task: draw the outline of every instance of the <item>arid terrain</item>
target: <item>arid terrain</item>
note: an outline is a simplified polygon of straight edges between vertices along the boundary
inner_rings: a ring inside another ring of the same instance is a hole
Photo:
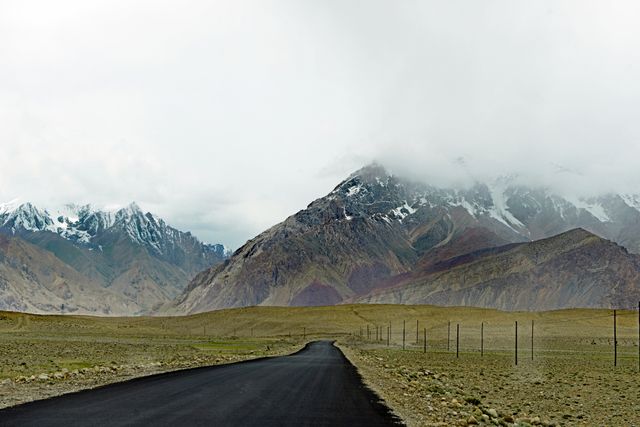
[[[640,425],[640,387],[638,367],[638,312],[622,311],[617,312],[618,366],[614,368],[613,327],[612,311],[606,310],[568,310],[536,313],[524,312],[504,312],[483,309],[388,305],[353,305],[349,306],[292,308],[259,307],[219,311],[184,317],[109,318],[30,315],[0,312],[0,403],[1,407],[158,372],[293,352],[305,342],[319,338],[334,337],[347,356],[358,368],[365,381],[410,425],[464,425],[477,423],[491,425]],[[515,365],[515,321],[518,325],[518,366]],[[534,353],[531,361],[531,320],[534,324]],[[456,333],[459,324],[458,355],[456,358]],[[425,327],[427,338],[427,353],[423,352]],[[481,323],[485,350],[481,355]],[[405,347],[403,351],[403,321],[405,325]],[[392,331],[387,346],[389,323]],[[418,339],[416,343],[416,321],[418,325]]]
[[[618,366],[614,367],[612,317],[603,311],[579,310],[531,314],[527,313],[494,313],[484,327],[484,355],[480,351],[480,326],[463,320],[465,309],[455,309],[458,315],[452,323],[450,348],[447,352],[447,322],[441,322],[434,328],[427,327],[428,349],[425,355],[421,333],[419,345],[415,345],[415,320],[409,332],[405,352],[401,346],[401,335],[395,334],[390,347],[384,342],[373,343],[358,339],[347,342],[344,348],[348,356],[359,368],[367,383],[383,397],[409,425],[543,425],[640,426],[640,399],[637,313],[627,312],[618,318]],[[518,365],[515,365],[515,318],[523,319],[535,317],[533,361],[531,357],[530,320],[520,323]],[[456,324],[461,326],[459,354],[456,358]]]
[[[301,347],[301,338],[284,336],[241,339],[233,335],[233,328],[223,337],[203,336],[206,327],[199,323],[197,328],[187,319],[100,318],[61,316],[41,316],[2,312],[0,316],[0,408],[70,392],[85,389],[147,375],[187,368],[234,362],[253,358],[291,353]]]

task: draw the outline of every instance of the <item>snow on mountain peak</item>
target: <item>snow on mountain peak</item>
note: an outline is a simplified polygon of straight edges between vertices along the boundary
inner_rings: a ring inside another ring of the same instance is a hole
[[[12,212],[17,209],[20,205],[20,198],[16,198],[6,203],[0,203],[0,215],[3,215]]]
[[[625,204],[634,209],[638,211],[640,211],[640,195],[622,194],[620,196],[625,203]]]
[[[38,231],[43,231],[49,229],[53,226],[53,221],[45,211],[41,211],[32,204],[28,202],[16,206],[8,204],[3,205],[11,208],[6,210],[6,212],[0,214],[0,225],[10,230],[14,233],[19,230]]]
[[[388,222],[411,223],[410,218],[415,215],[421,216],[422,209],[444,208],[442,209],[462,208],[476,220],[495,222],[515,233],[529,238],[531,232],[528,225],[532,218],[542,217],[549,221],[575,221],[575,217],[587,215],[591,221],[597,221],[603,224],[620,221],[621,210],[626,206],[640,213],[640,196],[611,194],[587,199],[565,197],[546,187],[531,187],[524,184],[520,176],[515,174],[502,176],[487,183],[476,182],[472,187],[454,188],[435,187],[428,184],[404,179],[390,174],[380,165],[373,164],[356,171],[341,183],[328,195],[327,201],[341,200],[349,210],[344,216],[348,219],[358,210],[365,215],[377,215]]]
[[[0,227],[13,233],[28,231],[32,232],[41,231],[48,231],[57,234],[66,239],[82,245],[94,246],[93,239],[116,227],[124,232],[135,242],[148,248],[161,255],[171,252],[176,246],[192,239],[195,245],[202,245],[202,251],[213,252],[223,255],[227,253],[227,249],[218,245],[207,245],[203,244],[190,234],[181,232],[167,225],[164,220],[150,213],[144,213],[137,203],[133,202],[123,208],[106,210],[96,209],[90,205],[66,204],[55,208],[44,210],[39,209],[29,202],[21,204],[16,200],[6,203],[0,204]]]

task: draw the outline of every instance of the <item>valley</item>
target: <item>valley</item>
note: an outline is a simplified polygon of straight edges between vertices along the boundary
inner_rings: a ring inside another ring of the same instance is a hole
[[[299,0],[79,1],[0,0],[0,427],[128,427],[132,426],[311,427],[436,426],[543,427],[640,426],[640,78],[640,1],[371,1]]]

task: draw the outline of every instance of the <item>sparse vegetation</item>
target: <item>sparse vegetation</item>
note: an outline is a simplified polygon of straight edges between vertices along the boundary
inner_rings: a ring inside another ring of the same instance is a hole
[[[618,312],[618,367],[613,367],[612,318],[609,310],[566,310],[540,313],[518,312],[508,313],[485,309],[386,305],[348,305],[331,307],[285,308],[259,307],[220,311],[185,317],[157,318],[106,318],[26,315],[0,312],[0,401],[3,406],[161,371],[214,364],[295,351],[305,340],[334,337],[359,369],[365,380],[411,425],[493,424],[512,425],[640,425],[640,375],[638,371],[637,312]],[[519,364],[514,363],[514,323],[519,320]],[[534,359],[530,357],[530,321],[535,320]],[[459,357],[455,357],[455,327],[460,324]],[[484,356],[480,354],[480,322],[484,322]],[[423,328],[427,328],[428,352],[423,354]],[[405,351],[402,350],[402,320],[406,320]],[[447,328],[451,321],[450,348],[447,352]],[[392,327],[390,346],[386,343],[389,321]],[[416,320],[420,321],[418,339],[416,343]],[[371,339],[365,338],[368,324]]]

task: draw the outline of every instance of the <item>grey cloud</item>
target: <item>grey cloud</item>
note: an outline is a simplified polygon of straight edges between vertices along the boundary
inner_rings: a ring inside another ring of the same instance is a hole
[[[107,2],[11,0],[0,3],[0,195],[0,201],[20,197],[45,204],[73,201],[123,205],[131,200],[210,241],[220,241],[234,247],[325,194],[355,168],[376,159],[396,172],[441,185],[463,185],[516,172],[526,181],[578,194],[611,191],[639,192],[640,180],[636,164],[640,154],[640,81],[637,77],[640,64],[640,6],[637,2],[559,1],[335,1],[111,1]]]

